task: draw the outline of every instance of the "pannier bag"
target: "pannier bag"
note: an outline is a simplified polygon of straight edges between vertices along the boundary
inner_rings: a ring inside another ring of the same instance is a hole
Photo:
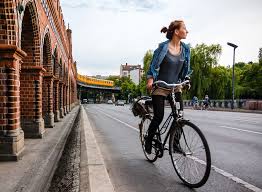
[[[136,116],[142,117],[145,116],[147,114],[153,113],[152,102],[151,98],[149,97],[143,97],[145,98],[141,98],[135,102],[134,103],[132,107],[132,111],[135,117]]]

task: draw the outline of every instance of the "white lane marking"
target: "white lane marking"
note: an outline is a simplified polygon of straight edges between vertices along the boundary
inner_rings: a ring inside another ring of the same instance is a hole
[[[223,128],[235,130],[245,132],[251,133],[258,134],[262,135],[262,132],[251,131],[249,130],[241,129],[227,126],[219,126]]]
[[[262,123],[260,120],[256,119],[252,120],[252,119],[247,120],[249,119],[230,119],[234,122],[238,121],[238,123],[248,123],[254,125],[261,125]],[[191,114],[186,114],[186,115],[191,117],[192,119],[196,119],[203,118],[203,121],[206,121],[203,116],[197,117],[198,116],[194,116]],[[213,118],[209,117],[209,120],[213,121],[217,121],[218,119],[217,117],[213,116],[211,117]],[[219,120],[224,121],[229,121],[229,119],[219,118]]]
[[[128,124],[116,118],[115,118],[112,116],[100,110],[99,109],[100,112],[109,117],[127,126],[128,127],[137,131],[139,131],[139,129]]]
[[[255,192],[262,192],[262,189],[259,188],[239,178],[219,168],[213,165],[211,166],[214,171],[234,181],[237,183],[241,184],[248,189],[249,189]],[[139,129],[128,124],[108,114],[100,110],[97,111],[99,111],[105,115],[125,125],[130,128],[131,128],[136,131],[139,132]],[[206,162],[202,160],[195,157],[191,157],[195,160],[201,164],[206,164]]]
[[[246,122],[253,123],[261,123],[259,121],[261,120],[259,118],[253,119],[252,118],[248,119],[244,119],[238,118],[240,119],[233,119],[231,120],[238,121]]]

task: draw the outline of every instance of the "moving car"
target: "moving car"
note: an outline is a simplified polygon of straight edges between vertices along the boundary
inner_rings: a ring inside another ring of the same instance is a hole
[[[113,104],[113,101],[112,100],[108,100],[107,103],[108,104]]]

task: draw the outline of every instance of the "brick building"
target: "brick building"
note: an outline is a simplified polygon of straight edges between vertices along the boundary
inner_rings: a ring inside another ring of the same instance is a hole
[[[0,3],[0,160],[17,160],[24,148],[24,138],[42,138],[46,128],[50,128],[54,127],[54,122],[58,121],[66,115],[77,103],[77,87],[76,80],[77,76],[76,65],[72,56],[72,31],[65,26],[59,0],[1,0]]]

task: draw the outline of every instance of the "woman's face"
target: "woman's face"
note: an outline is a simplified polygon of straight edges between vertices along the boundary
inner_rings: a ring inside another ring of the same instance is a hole
[[[181,39],[186,39],[187,35],[188,32],[184,23],[182,23],[180,29],[176,29],[174,34],[180,38]]]

